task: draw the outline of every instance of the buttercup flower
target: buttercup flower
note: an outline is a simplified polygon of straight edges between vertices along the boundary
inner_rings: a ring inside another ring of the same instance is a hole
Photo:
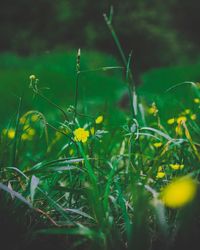
[[[165,177],[165,172],[161,171],[159,171],[156,176],[157,179],[161,179]]]
[[[199,98],[195,98],[194,101],[194,103],[199,104],[200,103],[200,99]]]
[[[101,115],[102,116],[98,116],[95,121],[96,124],[99,124],[103,122],[103,116]]]
[[[156,148],[158,148],[162,146],[162,142],[157,142],[152,145]]]
[[[192,114],[190,117],[191,120],[196,120],[197,117],[196,114]]]
[[[182,136],[183,135],[183,131],[181,125],[180,127],[180,123],[177,127],[176,125],[175,131],[177,135]]]
[[[183,164],[179,164],[175,163],[177,164],[170,164],[170,167],[174,170],[180,170],[184,168],[184,165]]]
[[[93,126],[90,130],[91,135],[94,135],[95,134],[95,130]]]
[[[23,133],[21,136],[21,140],[24,141],[29,139],[29,137],[27,133]]]
[[[187,121],[187,118],[185,116],[181,116],[177,118],[177,123],[180,124]]]
[[[158,110],[155,103],[152,103],[152,104],[148,111],[149,113],[150,114],[151,114],[155,116],[157,115],[158,111]]]
[[[189,109],[185,109],[184,113],[186,114],[190,114],[191,110]]]
[[[74,153],[74,150],[72,149],[69,150],[69,154],[71,157]]]
[[[15,129],[11,128],[9,129],[3,129],[2,131],[3,135],[5,135],[10,139],[14,139],[15,135]]]
[[[31,120],[34,122],[38,120],[39,119],[39,115],[38,114],[34,114],[31,116]]]
[[[166,206],[173,208],[177,208],[181,207],[185,205],[193,200],[196,194],[197,190],[197,185],[195,181],[188,177],[183,177],[185,178],[180,178],[167,185],[163,190],[161,194],[161,199]]]
[[[24,124],[26,121],[26,117],[22,116],[19,120],[20,125],[21,124]]]
[[[170,125],[174,124],[175,120],[174,118],[169,118],[171,119],[168,119],[167,123]]]
[[[88,139],[89,135],[89,131],[88,131],[83,128],[79,128],[77,129],[73,132],[74,134],[74,140],[77,141],[85,143]]]

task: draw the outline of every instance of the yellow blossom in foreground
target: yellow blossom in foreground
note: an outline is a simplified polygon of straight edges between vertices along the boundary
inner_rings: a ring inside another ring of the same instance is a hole
[[[196,120],[197,117],[196,114],[192,114],[190,117],[191,120]]]
[[[162,142],[157,142],[152,145],[156,148],[158,148],[162,146]]]
[[[174,124],[175,120],[174,118],[169,118],[171,119],[168,119],[167,123],[170,125]]]
[[[177,123],[179,124],[183,123],[187,121],[187,118],[185,116],[181,116],[177,118]]]
[[[74,140],[77,141],[85,143],[88,139],[89,135],[89,131],[88,131],[83,128],[79,128],[77,129],[73,132],[74,134]]]
[[[170,164],[170,167],[174,170],[180,170],[184,168],[184,165],[183,164],[179,164],[175,163],[177,164]]]
[[[165,177],[165,173],[161,171],[159,171],[156,176],[157,179],[161,179]]]
[[[103,122],[103,116],[101,115],[102,116],[98,116],[95,121],[96,124],[99,124]]]
[[[199,98],[195,98],[194,101],[194,103],[199,104],[200,103],[200,99]]]
[[[197,191],[197,184],[192,179],[188,177],[183,177],[185,178],[180,178],[167,185],[163,190],[161,194],[161,199],[165,205],[171,208],[177,208],[181,207],[185,205],[193,200]]]

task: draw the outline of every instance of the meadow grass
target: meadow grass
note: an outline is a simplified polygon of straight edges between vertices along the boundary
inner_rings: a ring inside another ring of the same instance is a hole
[[[123,73],[120,65],[111,57],[106,57],[107,65],[103,63],[104,57],[90,53],[86,56],[79,51],[76,56],[60,54],[54,54],[24,59],[11,55],[2,55],[2,84],[13,82],[13,73],[17,80],[6,90],[5,85],[1,85],[2,90],[20,97],[23,91],[22,98],[18,98],[18,108],[15,107],[13,118],[2,127],[0,145],[0,201],[1,244],[7,246],[7,249],[25,249],[37,246],[43,249],[128,249],[138,250],[154,249],[186,249],[193,246],[198,239],[198,224],[196,220],[199,216],[199,183],[198,185],[200,156],[199,149],[199,104],[199,83],[193,82],[176,85],[163,94],[160,89],[160,97],[153,99],[154,89],[149,90],[146,82],[138,91],[137,97],[130,68],[132,55],[125,57],[112,26],[112,18],[104,16],[111,31],[123,59]],[[123,113],[116,104],[119,96],[124,90],[126,86],[129,92],[131,109]],[[176,91],[185,87],[187,84],[187,102],[182,102]],[[48,245],[56,235],[56,244]],[[6,109],[3,116],[5,120],[10,110]],[[153,72],[143,78],[150,80]],[[167,96],[170,95],[170,103],[166,106]],[[32,95],[35,101],[30,110]],[[164,74],[162,70],[160,78],[164,81]],[[8,64],[14,68],[6,71]],[[142,91],[146,87],[148,94]],[[20,79],[25,82],[19,85]],[[43,87],[51,87],[48,91]],[[175,102],[174,112],[171,110]]]

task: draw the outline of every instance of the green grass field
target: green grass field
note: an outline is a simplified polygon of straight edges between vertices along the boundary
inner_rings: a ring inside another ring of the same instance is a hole
[[[136,90],[136,94],[131,88],[129,70],[125,81],[125,70],[120,69],[121,65],[114,57],[95,52],[83,51],[77,67],[77,51],[61,52],[55,51],[43,55],[24,58],[11,54],[0,54],[1,127],[0,152],[0,227],[0,244],[8,249],[46,249],[50,250],[79,249],[120,250],[131,249],[136,250],[187,249],[198,241],[199,195],[200,138],[199,115],[200,95],[198,82],[200,78],[199,64],[152,70],[141,75],[142,83]],[[133,109],[122,110],[119,106],[119,100],[127,90],[127,82],[133,94]]]

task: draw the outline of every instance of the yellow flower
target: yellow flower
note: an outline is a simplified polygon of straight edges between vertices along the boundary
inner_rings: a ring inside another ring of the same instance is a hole
[[[182,177],[184,178],[180,178],[167,185],[163,190],[161,194],[161,199],[166,206],[173,208],[177,208],[181,207],[185,205],[193,200],[197,191],[197,185],[191,178],[187,177]]]
[[[24,133],[21,135],[21,140],[23,140],[24,141],[29,139],[29,138],[28,134]]]
[[[96,124],[99,124],[103,122],[103,116],[101,115],[102,116],[98,116],[95,121]]]
[[[158,112],[158,110],[155,103],[152,103],[152,104],[148,111],[150,115],[151,114],[154,115],[155,117]]]
[[[191,110],[189,109],[185,109],[184,113],[186,114],[190,114]]]
[[[24,131],[29,129],[30,127],[31,126],[27,124],[25,125],[24,125],[23,129]]]
[[[15,130],[13,128],[9,128],[11,129],[8,129],[7,134],[8,138],[10,139],[14,139],[15,135]]]
[[[90,130],[91,135],[94,135],[95,131],[94,127],[93,126]]]
[[[158,172],[162,172],[163,168],[164,167],[160,166],[159,165]]]
[[[69,154],[71,157],[74,153],[74,150],[72,149],[69,150]]]
[[[31,120],[34,122],[35,122],[39,119],[39,115],[38,114],[34,114],[31,116]]]
[[[21,124],[24,124],[26,121],[26,119],[23,115],[19,120],[20,125]]]
[[[33,137],[36,133],[35,129],[31,128],[27,130],[27,134],[32,137],[32,135]]]
[[[190,117],[191,120],[196,120],[197,117],[196,114],[192,114]]]
[[[159,171],[156,176],[157,179],[161,179],[165,177],[165,173],[161,171]]]
[[[200,103],[200,99],[199,98],[195,98],[194,101],[194,103],[199,104]]]
[[[162,146],[162,142],[157,142],[152,145],[156,148],[158,148]]]
[[[29,78],[31,80],[35,80],[36,78],[36,76],[34,75],[30,75]]]
[[[89,131],[88,131],[83,128],[79,128],[77,129],[73,132],[74,134],[74,140],[77,141],[85,143],[88,139],[89,135]]]
[[[171,119],[168,119],[167,123],[170,125],[174,124],[175,120],[174,118],[169,118]]]
[[[176,126],[175,130],[177,135],[182,136],[183,135],[183,131],[181,126],[179,125],[177,126]]]
[[[187,121],[187,118],[185,116],[181,116],[177,118],[177,123],[179,124],[183,123]]]
[[[57,130],[55,134],[56,140],[59,140],[62,136],[63,135],[59,132]]]
[[[170,164],[170,167],[174,170],[180,170],[184,168],[184,165],[182,164]]]

